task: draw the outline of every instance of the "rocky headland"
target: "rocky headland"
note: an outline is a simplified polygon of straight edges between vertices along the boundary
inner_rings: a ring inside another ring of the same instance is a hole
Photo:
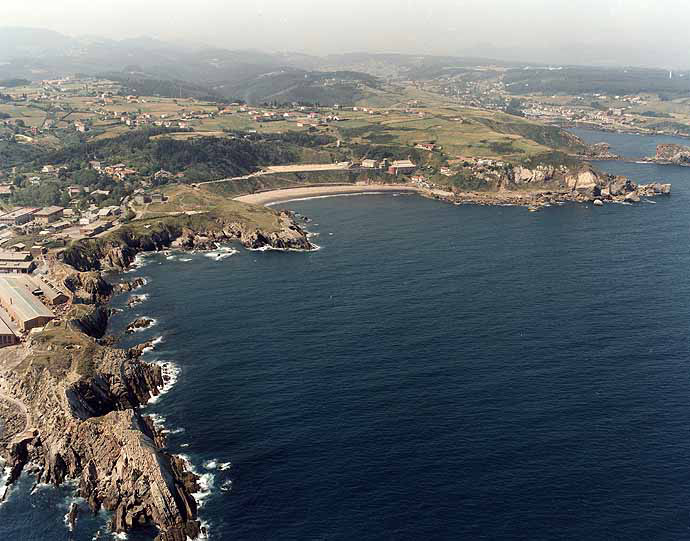
[[[20,345],[0,350],[0,453],[8,469],[8,485],[12,485],[24,471],[32,475],[37,483],[62,484],[69,480],[76,481],[76,491],[94,512],[102,508],[112,513],[111,527],[114,532],[127,532],[140,527],[155,526],[158,541],[184,541],[197,538],[202,531],[193,494],[199,491],[198,479],[182,459],[166,451],[164,434],[140,409],[168,383],[162,367],[140,359],[145,345],[129,349],[115,347],[113,338],[105,336],[110,312],[107,303],[114,293],[131,291],[143,285],[141,280],[113,285],[106,278],[106,272],[127,269],[138,253],[175,247],[192,250],[214,248],[218,242],[238,241],[248,248],[261,248],[310,250],[314,248],[290,214],[260,209],[269,226],[259,228],[250,216],[209,214],[162,217],[122,228],[103,238],[75,242],[62,252],[51,268],[52,277],[63,284],[71,297],[64,315],[31,335]],[[151,325],[151,320],[144,318],[133,323],[132,329]],[[70,509],[69,520],[72,525],[76,519],[76,509]]]
[[[486,168],[473,177],[472,181],[477,189],[469,190],[462,186],[454,186],[449,190],[426,190],[426,195],[458,204],[505,205],[521,205],[535,209],[545,206],[567,202],[592,203],[602,204],[608,202],[627,203],[640,201],[642,197],[651,197],[671,194],[671,185],[659,183],[638,184],[623,176],[616,176],[600,172],[587,163],[574,166],[558,165],[539,165],[535,167],[517,166],[505,166]]]

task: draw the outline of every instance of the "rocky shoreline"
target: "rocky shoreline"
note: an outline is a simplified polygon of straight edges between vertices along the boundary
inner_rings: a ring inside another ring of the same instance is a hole
[[[204,533],[198,517],[194,494],[200,491],[199,480],[182,458],[168,453],[163,429],[141,412],[141,408],[169,385],[161,365],[143,362],[140,355],[150,344],[128,349],[114,347],[114,337],[105,337],[110,310],[106,306],[114,293],[134,290],[143,284],[141,280],[113,285],[104,278],[105,271],[124,271],[139,253],[167,249],[200,250],[216,248],[217,243],[239,241],[248,249],[309,250],[316,249],[289,213],[276,213],[279,225],[277,230],[265,231],[236,222],[217,220],[201,223],[196,227],[177,227],[162,222],[139,234],[124,232],[117,237],[79,243],[64,252],[62,262],[55,262],[51,270],[71,294],[71,307],[63,319],[52,322],[13,351],[12,370],[0,370],[0,456],[5,460],[9,473],[7,485],[11,486],[23,471],[33,475],[37,483],[60,485],[69,479],[77,482],[77,495],[84,498],[93,512],[103,509],[112,513],[110,527],[113,532],[124,533],[144,526],[154,526],[158,531],[157,541],[184,541],[197,538]],[[131,329],[149,326],[152,321],[142,317]],[[70,509],[70,525],[76,521],[76,510]]]

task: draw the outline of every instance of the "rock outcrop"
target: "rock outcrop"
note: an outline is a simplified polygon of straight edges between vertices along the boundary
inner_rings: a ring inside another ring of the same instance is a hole
[[[673,164],[685,166],[690,166],[690,147],[677,144],[659,144],[657,147],[656,156],[648,160],[658,163]]]
[[[10,482],[15,481],[23,469],[28,469],[38,481],[59,485],[69,478],[78,480],[78,493],[94,511],[102,508],[113,513],[112,525],[115,532],[124,532],[146,525],[158,527],[160,541],[179,541],[197,537],[200,529],[193,492],[198,490],[196,477],[185,470],[183,461],[164,452],[164,437],[139,410],[165,383],[160,367],[142,362],[138,350],[119,350],[99,345],[92,339],[67,327],[52,327],[31,337],[26,358],[16,372],[7,377],[9,390],[14,398],[26,406],[31,425],[1,451],[11,470]]]
[[[132,322],[127,326],[126,333],[131,334],[139,330],[145,329],[153,325],[154,319],[142,317],[144,318],[138,318]]]

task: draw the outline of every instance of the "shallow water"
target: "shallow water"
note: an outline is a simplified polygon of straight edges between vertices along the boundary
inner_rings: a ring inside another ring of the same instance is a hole
[[[690,168],[605,162],[598,165],[643,181],[664,180],[674,183],[672,198],[656,198],[656,204],[552,207],[533,214],[517,207],[453,206],[412,196],[378,195],[293,202],[287,206],[311,217],[321,250],[313,253],[240,252],[219,260],[196,254],[179,258],[154,255],[127,277],[146,276],[148,300],[112,321],[116,332],[137,316],[153,316],[159,324],[125,340],[163,337],[146,358],[176,363],[178,382],[147,410],[164,417],[172,451],[185,454],[208,486],[200,512],[214,539],[460,539],[685,538],[690,528],[690,368],[688,357],[690,318],[689,248]],[[67,539],[62,510],[45,514],[37,508],[62,503],[67,492],[46,489],[37,500],[18,487],[0,511],[0,538]],[[74,539],[92,539],[95,523],[80,520]]]

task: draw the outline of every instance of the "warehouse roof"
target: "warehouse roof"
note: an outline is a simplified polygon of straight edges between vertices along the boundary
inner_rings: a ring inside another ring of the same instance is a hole
[[[0,319],[0,335],[12,335],[16,334],[14,332],[4,320]]]
[[[54,314],[30,291],[26,288],[22,280],[18,280],[11,277],[0,277],[0,298],[7,299],[6,303],[10,304],[19,319],[24,322],[41,317],[46,317],[53,318]]]
[[[46,216],[50,216],[61,212],[65,209],[63,207],[55,206],[48,206],[50,207],[45,207],[37,212],[36,211],[35,216],[39,217]]]

